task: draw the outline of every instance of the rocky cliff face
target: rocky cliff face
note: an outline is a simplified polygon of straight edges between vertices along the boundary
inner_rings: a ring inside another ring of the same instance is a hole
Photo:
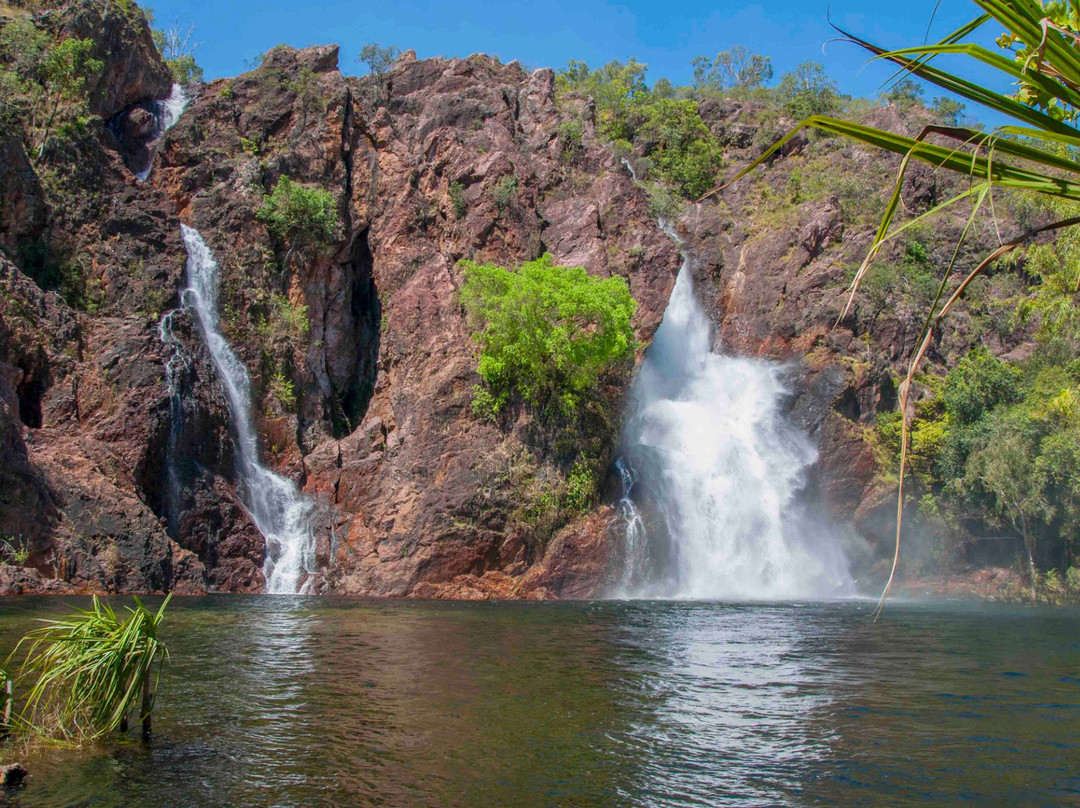
[[[584,149],[571,162],[558,135],[561,114],[553,98],[552,71],[530,73],[486,57],[418,62],[406,55],[385,78],[345,79],[337,69],[335,48],[300,51],[278,48],[251,74],[207,85],[165,140],[155,181],[212,246],[223,269],[224,309],[241,313],[230,334],[266,393],[265,349],[245,335],[244,314],[260,307],[259,294],[279,294],[307,308],[312,328],[304,351],[292,359],[298,399],[295,413],[278,412],[264,394],[263,430],[280,469],[299,479],[322,506],[319,549],[325,587],[356,594],[451,596],[480,592],[505,596],[559,594],[565,587],[602,586],[603,575],[583,581],[557,565],[566,540],[551,541],[516,518],[524,491],[539,479],[557,478],[567,470],[529,445],[529,418],[502,427],[482,421],[470,411],[477,362],[458,297],[462,276],[456,262],[465,258],[513,266],[547,251],[561,264],[582,265],[597,275],[623,274],[640,304],[635,327],[644,342],[659,323],[679,263],[675,248],[651,220],[645,200],[619,162],[587,132]],[[286,265],[268,259],[274,245],[253,214],[281,176],[333,190],[342,214],[340,240]],[[508,200],[494,192],[501,182],[514,189]]]
[[[192,105],[162,141],[151,180],[137,183],[122,158],[143,148],[146,102],[168,94],[161,65],[138,14],[87,22],[90,7],[67,5],[48,10],[40,26],[85,36],[89,24],[107,60],[104,74],[90,91],[96,114],[85,136],[51,143],[42,161],[28,161],[16,136],[5,142],[12,155],[0,175],[6,260],[0,318],[5,491],[0,532],[28,545],[30,573],[9,576],[11,589],[251,591],[260,589],[263,542],[237,497],[228,412],[190,314],[179,308],[184,260],[179,221],[199,229],[222,266],[222,327],[253,377],[264,458],[316,499],[320,588],[350,593],[463,597],[588,595],[603,586],[611,547],[607,514],[557,514],[540,530],[520,517],[530,498],[566,477],[565,459],[543,449],[525,412],[499,426],[476,418],[469,409],[476,361],[458,298],[461,257],[512,265],[550,251],[558,262],[625,277],[640,305],[634,326],[645,343],[659,322],[679,264],[675,247],[654,225],[644,197],[615,157],[588,130],[572,156],[557,132],[564,113],[554,101],[552,71],[527,72],[486,57],[419,62],[404,56],[387,76],[349,80],[337,70],[337,48],[273,49],[251,74],[198,87]],[[253,214],[282,176],[333,192],[341,223],[332,244],[285,254]],[[272,307],[281,299],[308,316],[300,340],[274,333]],[[39,288],[47,268],[78,280],[63,296]],[[291,378],[296,401],[283,401],[270,382],[277,373]],[[176,487],[170,490],[166,461],[171,429]],[[608,390],[613,401],[625,394],[625,379]],[[158,321],[171,310],[165,343]],[[614,445],[617,423],[601,439]]]

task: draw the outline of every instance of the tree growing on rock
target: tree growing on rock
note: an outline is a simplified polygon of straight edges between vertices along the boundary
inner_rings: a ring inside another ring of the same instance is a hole
[[[603,373],[632,355],[637,346],[630,321],[637,306],[623,277],[600,278],[589,276],[583,267],[556,267],[550,253],[513,270],[463,260],[465,280],[461,295],[480,347],[479,372],[486,386],[477,388],[473,410],[494,417],[514,396],[541,413],[566,414],[574,411],[584,398],[593,394]]]
[[[264,196],[263,203],[256,212],[256,219],[265,224],[271,236],[287,249],[283,263],[286,267],[293,253],[306,246],[324,247],[333,241],[339,230],[339,214],[332,194],[324,189],[306,187],[283,175],[279,179],[271,193]]]
[[[374,79],[376,102],[385,102],[389,100],[390,84],[388,73],[394,62],[401,52],[397,46],[383,46],[376,43],[368,43],[362,47],[357,60],[367,66],[370,74]]]

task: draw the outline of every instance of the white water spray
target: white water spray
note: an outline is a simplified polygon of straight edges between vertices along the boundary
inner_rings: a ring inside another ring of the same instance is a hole
[[[632,393],[634,409],[622,443],[638,470],[622,459],[624,496],[619,508],[627,527],[618,596],[752,600],[817,597],[844,594],[851,584],[848,565],[838,540],[808,528],[808,520],[800,518],[797,498],[817,453],[807,437],[785,420],[780,406],[786,393],[776,363],[712,353],[712,328],[695,296],[689,260],[686,255],[663,320],[650,346]],[[632,494],[647,483],[657,532],[667,534],[643,536],[645,523]]]
[[[267,544],[264,571],[268,592],[280,594],[302,592],[315,570],[315,545],[310,523],[313,503],[299,491],[293,482],[265,468],[259,461],[257,436],[252,422],[251,387],[247,371],[219,330],[218,296],[218,266],[208,246],[194,229],[181,225],[183,241],[188,254],[186,266],[188,285],[183,294],[184,305],[194,308],[205,341],[227,400],[234,427],[237,471],[242,486],[244,502]]]
[[[178,121],[190,100],[182,86],[174,83],[168,98],[163,101],[154,101],[154,111],[155,127],[151,140],[157,141]],[[157,147],[156,141],[150,148],[146,166],[134,174],[139,181],[145,181],[150,175],[152,170]]]
[[[181,486],[176,464],[176,452],[182,432],[184,415],[181,382],[183,371],[187,369],[188,363],[181,346],[172,331],[172,319],[175,312],[171,311],[165,314],[159,324],[159,337],[164,347],[170,351],[170,356],[165,365],[165,380],[170,400],[170,430],[166,453],[166,472],[167,476],[166,499],[166,509],[170,532],[175,537],[178,531]]]

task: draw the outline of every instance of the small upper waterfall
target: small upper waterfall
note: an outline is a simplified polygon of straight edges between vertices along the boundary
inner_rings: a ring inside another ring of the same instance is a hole
[[[686,255],[663,320],[648,351],[632,391],[632,410],[623,441],[623,456],[618,466],[623,479],[623,497],[618,508],[628,528],[616,594],[632,597],[676,597],[743,600],[795,598],[843,594],[850,585],[850,574],[839,540],[809,527],[809,520],[801,517],[797,498],[817,453],[807,436],[787,422],[781,408],[786,392],[776,363],[712,353],[712,327],[694,294],[690,260]]]
[[[156,141],[177,122],[189,103],[189,99],[184,89],[180,84],[174,83],[168,98],[163,101],[153,101],[153,113],[155,122],[154,131],[150,140]],[[144,181],[151,175],[156,149],[156,142],[150,146],[145,167],[135,172],[136,179]]]
[[[218,266],[209,248],[196,230],[181,224],[183,241],[188,254],[186,266],[188,287],[183,292],[183,304],[194,309],[228,404],[233,423],[238,475],[244,502],[266,542],[265,576],[269,593],[294,593],[302,590],[315,570],[314,539],[309,521],[314,503],[299,491],[293,482],[269,470],[260,463],[257,438],[252,419],[251,386],[246,368],[232,350],[219,329],[218,293]]]

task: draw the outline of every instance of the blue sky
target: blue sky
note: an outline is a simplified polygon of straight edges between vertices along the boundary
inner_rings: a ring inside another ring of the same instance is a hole
[[[196,55],[209,79],[242,73],[255,56],[280,42],[297,47],[335,42],[342,46],[341,67],[345,73],[364,73],[354,57],[368,41],[415,50],[420,58],[488,53],[532,67],[563,67],[571,57],[593,65],[633,56],[649,65],[649,82],[665,75],[677,84],[690,82],[690,59],[742,44],[773,59],[776,77],[808,58],[822,63],[844,93],[874,97],[890,72],[884,64],[867,64],[865,53],[851,45],[827,41],[836,36],[827,23],[827,13],[841,26],[882,45],[897,46],[922,42],[936,0],[917,0],[880,6],[868,13],[867,3],[850,0],[765,0],[755,3],[718,5],[714,2],[605,2],[601,0],[550,0],[544,3],[417,0],[413,2],[371,2],[332,0],[320,3],[274,0],[246,3],[223,0],[153,1],[158,26],[174,22],[195,27]],[[931,35],[939,37],[975,16],[977,9],[969,0],[942,0]]]

